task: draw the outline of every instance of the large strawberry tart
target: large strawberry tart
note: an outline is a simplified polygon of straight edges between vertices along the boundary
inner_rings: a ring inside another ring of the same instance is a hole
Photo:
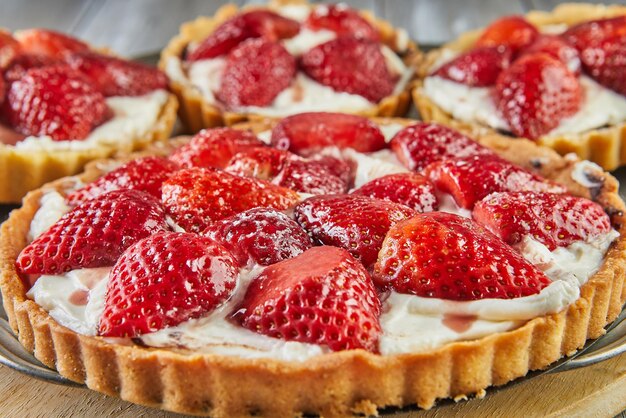
[[[144,65],[124,60],[91,48],[82,41],[57,32],[40,29],[30,29],[14,33],[0,31],[0,203],[18,203],[27,192],[55,179],[81,171],[87,162],[122,152],[128,153],[170,136],[176,116],[177,101],[174,95],[168,92],[168,81],[164,73]]]
[[[370,119],[348,114],[304,113],[278,121],[204,130],[192,138],[176,138],[168,149],[156,148],[134,160],[110,160],[91,165],[81,176],[64,178],[32,193],[1,228],[1,286],[5,308],[22,344],[50,367],[90,388],[135,402],[192,414],[292,416],[303,412],[334,416],[357,412],[372,414],[384,406],[413,404],[430,409],[439,398],[484,395],[485,387],[500,385],[575,352],[617,316],[624,301],[624,205],[617,195],[617,181],[593,164],[557,155],[526,140],[514,143],[495,134],[474,140],[441,125],[398,119]]]

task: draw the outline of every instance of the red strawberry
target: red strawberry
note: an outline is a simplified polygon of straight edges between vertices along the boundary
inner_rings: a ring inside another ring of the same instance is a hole
[[[3,77],[0,77],[0,106],[3,104],[6,96],[6,87],[5,82]]]
[[[331,4],[329,5],[320,5],[314,8],[312,12],[305,21],[304,25],[314,30],[326,29],[334,32],[340,37],[352,37],[362,39],[368,39],[377,42],[381,39],[378,32],[366,19],[362,17],[358,11],[351,8],[344,4]]]
[[[412,294],[424,297],[463,301],[494,298],[501,299],[510,299],[536,294],[552,282],[543,273],[527,261],[511,247],[469,219],[448,213],[436,212],[418,215],[406,221],[398,223],[391,228],[384,241],[378,261],[374,268],[374,279],[379,286],[388,287],[400,293]]]
[[[259,180],[235,176],[225,172],[213,169],[192,168],[176,172],[162,184],[162,201],[167,212],[180,227],[190,232],[199,232],[205,230],[211,223],[255,207],[269,207],[280,210],[286,209],[296,204],[299,200],[297,192]]]
[[[377,151],[386,147],[385,139],[377,124],[361,116],[337,113],[302,113],[284,118],[272,130],[271,144],[280,149],[286,149],[299,155],[309,156],[316,153],[326,147],[335,146],[339,148],[352,148],[360,152],[370,152]]]
[[[259,38],[246,40],[229,53],[225,67],[218,96],[228,107],[249,106],[267,106],[275,99],[277,95],[289,86],[296,73],[296,65],[295,58],[280,44]]]
[[[460,55],[451,61],[445,64],[435,71],[433,75],[471,86],[477,86],[481,87],[494,85],[501,71],[509,66],[512,60],[512,54],[511,49],[503,45],[490,47],[479,47],[471,50]]]
[[[600,84],[613,90],[623,95],[626,95],[626,35],[611,37],[604,39],[595,45],[581,50],[581,59],[584,70],[594,79]]]
[[[273,181],[273,183],[302,193],[319,194],[338,194],[347,192],[348,184],[334,174],[322,164],[318,162],[296,158],[292,158],[285,163],[283,168]]]
[[[178,167],[175,163],[164,158],[160,157],[149,156],[128,162],[113,170],[91,183],[67,196],[67,202],[71,205],[76,205],[110,191],[121,189],[131,189],[138,190],[149,193],[160,201],[161,197],[161,185]]]
[[[15,32],[15,37],[19,42],[23,50],[29,54],[44,55],[52,57],[59,57],[69,53],[89,50],[89,46],[80,40],[69,35],[51,30],[41,29],[28,29]]]
[[[125,249],[134,243],[154,233],[168,230],[163,209],[151,195],[137,190],[119,190],[104,194],[84,203],[67,213],[47,231],[38,237],[21,252],[16,261],[17,270],[26,274],[60,274],[74,269],[109,266],[113,265]]]
[[[539,35],[538,30],[521,16],[507,16],[499,19],[486,28],[476,43],[474,47],[488,46],[490,47],[504,45],[510,47],[514,53],[533,42]]]
[[[6,118],[15,130],[26,135],[48,135],[55,140],[83,139],[91,132],[94,127],[103,122],[107,115],[107,108],[104,97],[98,92],[79,74],[65,67],[54,67],[32,68],[19,80],[12,83],[8,92],[4,108]]]
[[[309,249],[297,257],[269,266],[249,285],[245,297],[233,317],[245,327],[259,333],[284,340],[326,345],[332,350],[361,349],[378,352],[377,343],[381,333],[379,320],[381,305],[370,277],[360,264],[344,250],[333,247],[322,246]]]
[[[211,312],[229,298],[235,288],[238,276],[235,261],[225,248],[211,239],[193,234],[165,232],[153,235],[136,243],[124,252],[111,271],[106,293],[104,310],[99,323],[98,335],[110,337],[134,337],[176,325],[193,318],[197,318]]]
[[[25,139],[25,135],[20,134],[16,132],[11,128],[4,125],[0,121],[0,142],[6,145],[15,145],[19,142]],[[0,80],[2,79],[0,76]],[[0,81],[0,85],[2,82]],[[1,100],[0,103],[1,105]]]
[[[212,224],[202,233],[220,243],[232,253],[242,267],[255,263],[267,266],[296,256],[312,246],[311,240],[305,231],[293,220],[281,212],[268,208],[255,208],[240,213]]]
[[[561,37],[554,35],[540,35],[534,42],[520,51],[520,55],[539,53],[545,53],[560,61],[574,74],[579,75],[580,71],[581,63],[578,51],[574,47],[570,45]]]
[[[571,73],[563,63],[544,53],[537,53],[526,55],[517,60],[506,70],[501,73],[496,84],[496,102],[498,107],[515,135],[534,139],[538,138],[558,126],[561,120],[576,113],[581,105],[583,91],[575,75]]]
[[[225,169],[229,173],[241,176],[257,178],[263,180],[272,180],[281,170],[292,154],[286,151],[268,147],[256,147],[244,150],[238,153],[233,156]]]
[[[4,69],[18,56],[23,52],[21,47],[17,40],[8,32],[0,29],[0,70]]]
[[[415,211],[403,205],[358,195],[329,195],[310,198],[297,205],[294,210],[294,215],[297,222],[312,235],[315,240],[325,245],[331,245],[346,249],[367,268],[371,267],[375,262],[383,240],[390,227],[396,223],[415,215]]]
[[[584,49],[595,45],[608,38],[617,37],[626,35],[626,16],[625,15],[603,19],[586,21],[571,27],[561,35],[568,43],[576,48],[581,52]]]
[[[229,128],[215,128],[213,129],[205,129],[196,134],[187,144],[182,146],[173,152],[170,159],[179,165],[184,168],[199,167],[206,167],[225,168],[233,156],[237,153],[250,148],[266,146],[254,134],[248,131]]]
[[[565,188],[498,157],[485,155],[479,155],[462,158],[450,159],[434,163],[428,166],[425,171],[425,175],[431,179],[439,190],[451,194],[459,206],[468,209],[472,209],[475,203],[491,193],[495,192],[520,191],[530,191],[560,193],[566,193]]]
[[[143,95],[158,89],[166,89],[168,85],[168,80],[165,74],[157,69],[141,63],[125,60],[88,51],[82,51],[68,56],[66,60],[71,67],[85,75],[105,96],[136,96]]]
[[[410,170],[420,171],[433,162],[456,157],[466,157],[474,155],[495,155],[492,151],[482,146],[468,137],[453,129],[434,123],[418,122],[398,132],[391,140],[390,147],[402,164]]]
[[[56,65],[61,66],[65,64],[63,62],[55,58],[49,56],[28,54],[20,54],[11,61],[4,72],[4,78],[10,83],[21,79],[29,69]]]
[[[546,245],[550,250],[570,244],[578,240],[586,241],[591,237],[607,233],[611,230],[611,223],[609,218],[600,205],[587,199],[573,196],[547,193],[527,192],[506,192],[492,194],[476,204],[472,214],[474,219],[505,241],[510,244],[517,244],[526,234]]]
[[[317,154],[310,157],[310,161],[315,161],[320,164],[328,170],[334,175],[342,180],[346,184],[348,188],[351,188],[354,182],[354,164],[350,161],[331,156]]]
[[[392,94],[397,80],[397,76],[392,75],[388,68],[378,42],[362,39],[343,37],[318,45],[301,56],[301,69],[310,77],[321,84],[331,87],[336,91],[360,95],[373,102],[378,102],[385,97]]]
[[[351,193],[366,196],[377,199],[385,200],[405,205],[419,212],[427,212],[436,211],[438,207],[438,202],[435,192],[434,186],[428,179],[421,175],[414,173],[400,173],[396,174],[391,174],[377,178],[365,184]]]

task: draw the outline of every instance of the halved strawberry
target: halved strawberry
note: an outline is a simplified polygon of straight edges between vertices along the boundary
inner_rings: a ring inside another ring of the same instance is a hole
[[[566,42],[562,37],[555,35],[546,35],[542,34],[531,44],[524,48],[519,53],[519,55],[538,53],[545,53],[562,62],[573,74],[578,75],[580,74],[581,64],[579,54],[576,48]]]
[[[497,80],[495,93],[497,106],[508,123],[511,130],[515,135],[532,139],[538,138],[558,126],[561,120],[576,113],[580,109],[583,92],[576,76],[570,72],[562,62],[544,53],[534,53],[522,57],[517,60],[506,70],[501,73]]]
[[[209,238],[186,233],[165,232],[153,235],[134,244],[125,251],[112,269],[107,287],[103,314],[99,321],[98,334],[102,336],[131,338],[177,325],[192,318],[197,318],[211,312],[229,298],[237,284],[238,272],[235,261],[225,248]]]
[[[330,4],[328,5],[320,5],[315,7],[304,23],[305,26],[315,31],[322,29],[330,30],[336,33],[338,37],[352,37],[362,39],[368,39],[377,42],[381,39],[377,30],[356,10],[344,4]]]
[[[471,86],[483,87],[495,84],[497,78],[501,71],[509,66],[512,61],[512,53],[511,49],[503,45],[490,47],[479,47],[468,51],[460,55],[436,70],[433,75]]]
[[[453,129],[434,123],[417,122],[398,132],[392,139],[390,143],[391,149],[402,164],[410,170],[420,171],[433,162],[458,157],[466,157],[474,155],[496,155],[490,150],[482,146],[468,137]]]
[[[19,272],[25,274],[61,274],[74,269],[109,266],[113,265],[125,249],[134,243],[152,234],[168,230],[164,212],[156,199],[147,193],[134,190],[118,190],[101,195],[78,206],[63,216],[48,230],[23,249],[16,261],[16,266]]]
[[[29,69],[22,78],[12,83],[8,92],[4,108],[5,116],[13,128],[20,133],[27,135],[48,135],[54,140],[84,139],[97,125],[104,121],[108,114],[108,109],[103,95],[94,89],[90,83],[84,79],[82,75],[66,67],[55,66]]]
[[[336,91],[360,95],[372,102],[378,102],[385,97],[392,94],[397,80],[397,76],[392,75],[389,70],[380,48],[380,44],[369,40],[344,37],[326,42],[311,49],[301,56],[301,68],[308,76],[323,85],[331,87]]]
[[[67,202],[71,205],[76,205],[110,191],[121,189],[129,189],[138,190],[149,193],[160,201],[161,197],[161,185],[171,174],[180,168],[174,162],[162,157],[149,156],[130,161],[109,172],[95,181],[88,184],[84,187],[75,191],[67,196]]]
[[[81,51],[89,50],[89,46],[80,40],[67,34],[62,33],[52,30],[35,28],[15,32],[14,36],[18,41],[24,51],[30,54],[40,55],[44,55],[52,57],[60,57],[66,54]]]
[[[385,200],[405,205],[419,212],[427,212],[436,211],[438,207],[438,202],[435,192],[434,185],[424,176],[414,173],[400,173],[396,174],[391,174],[377,178],[365,184],[351,193],[366,196],[377,199]]]
[[[220,243],[231,252],[241,266],[248,266],[252,264],[269,265],[288,259],[293,258],[312,246],[311,239],[303,229],[293,220],[284,214],[273,209],[267,208],[254,208],[237,214],[212,224],[202,233]]]
[[[57,66],[61,66],[65,65],[61,60],[49,56],[29,54],[21,54],[16,56],[6,68],[4,72],[4,77],[9,84],[22,78],[29,69],[56,65]]]
[[[393,226],[389,231],[384,241],[373,277],[378,286],[393,289],[397,292],[447,300],[510,299],[536,294],[552,282],[545,275],[504,242],[469,219],[445,212],[436,212],[419,215]]]
[[[527,192],[506,192],[491,194],[476,204],[472,213],[473,218],[509,244],[517,244],[526,234],[547,246],[551,250],[566,246],[576,241],[586,241],[590,238],[607,233],[612,229],[610,219],[601,206],[587,199],[573,196],[547,193]]]
[[[568,43],[576,48],[580,51],[593,46],[608,38],[617,37],[626,35],[626,15],[609,18],[592,20],[585,21],[571,27],[561,35]]]
[[[498,19],[486,28],[476,43],[474,47],[489,46],[497,46],[504,45],[510,47],[513,53],[530,44],[539,36],[539,31],[522,16],[508,16]]]
[[[166,211],[180,227],[189,232],[201,232],[214,222],[255,207],[269,207],[280,210],[286,209],[296,204],[299,200],[297,193],[291,190],[260,180],[235,176],[220,170],[203,168],[193,168],[178,171],[172,174],[162,185],[162,201]]]
[[[108,56],[89,51],[83,51],[68,55],[65,60],[71,67],[85,75],[105,96],[136,96],[143,95],[158,89],[166,89],[168,85],[167,76],[159,70],[142,63],[120,59],[112,56]]]
[[[269,266],[250,283],[242,303],[234,313],[234,317],[243,326],[253,331],[276,338],[328,346],[332,350],[361,349],[378,352],[377,343],[381,333],[380,320],[381,304],[370,277],[361,264],[346,251],[335,247],[322,246],[309,249],[297,257]]]
[[[604,39],[591,47],[583,48],[580,53],[583,69],[594,79],[600,84],[613,90],[623,95],[626,95],[626,35],[620,35],[611,37]]]
[[[329,195],[313,197],[305,200],[296,206],[294,210],[294,215],[297,222],[312,235],[313,239],[325,245],[331,245],[346,249],[363,264],[366,268],[370,268],[375,262],[383,240],[390,227],[396,223],[415,215],[416,211],[404,205],[357,195]]]
[[[229,128],[216,128],[212,129],[206,129],[199,132],[186,144],[178,148],[171,154],[170,159],[179,165],[184,168],[199,167],[204,167],[225,168],[236,153],[252,148],[266,146],[254,134],[248,131]]]
[[[0,70],[4,70],[16,57],[23,53],[22,49],[20,45],[16,39],[8,32],[0,29]]]
[[[310,157],[308,160],[315,161],[323,166],[331,172],[331,173],[339,178],[347,185],[348,189],[351,188],[354,182],[354,174],[355,168],[353,161],[327,155],[316,154]]]
[[[339,148],[352,148],[360,152],[370,152],[377,151],[386,147],[385,139],[378,125],[366,118],[361,116],[338,113],[313,112],[298,114],[284,118],[272,129],[271,145],[280,149],[286,149],[299,155],[309,156],[318,152],[324,148],[333,146]]]
[[[433,163],[426,168],[425,175],[431,179],[439,190],[451,194],[459,206],[468,209],[472,209],[474,204],[493,192],[520,191],[530,191],[560,193],[567,192],[563,186],[553,183],[539,176],[496,156],[482,155],[477,155],[469,157],[450,159]]]
[[[247,177],[251,177],[270,181],[281,171],[289,158],[294,155],[286,151],[263,146],[243,150],[233,156],[224,170],[232,174]]]
[[[348,184],[334,174],[321,163],[314,161],[301,159],[296,157],[287,160],[282,169],[272,182],[280,186],[289,188],[298,192],[314,194],[338,194],[345,193],[348,188]]]
[[[275,99],[277,95],[290,85],[296,73],[296,60],[281,44],[263,39],[258,38],[246,40],[229,53],[223,74],[218,96],[228,107],[249,106],[267,106]]]

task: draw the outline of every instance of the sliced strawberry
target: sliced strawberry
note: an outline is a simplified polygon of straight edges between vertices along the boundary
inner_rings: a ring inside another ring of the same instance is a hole
[[[6,118],[15,130],[26,135],[48,135],[54,140],[84,139],[97,125],[104,121],[108,113],[104,97],[98,92],[78,73],[65,67],[56,66],[31,69],[19,80],[12,83],[8,92],[4,108]]]
[[[0,142],[6,145],[15,145],[19,142],[23,140],[26,136],[18,133],[9,127],[6,126],[0,122]],[[0,80],[2,79],[0,76]],[[2,82],[0,81],[0,85]],[[1,105],[1,100],[0,103]]]
[[[305,26],[315,31],[322,29],[333,31],[340,37],[351,37],[379,42],[380,36],[377,30],[356,10],[344,4],[332,4],[328,5],[320,5],[314,8],[312,12],[304,23]]]
[[[65,65],[62,61],[52,57],[42,55],[24,54],[20,54],[11,61],[4,72],[4,78],[10,83],[21,79],[29,69],[57,65]]]
[[[511,49],[503,45],[490,47],[479,47],[468,51],[460,55],[451,61],[445,64],[435,71],[433,75],[471,86],[481,87],[494,85],[497,78],[501,71],[509,66],[512,61],[512,54]]]
[[[273,181],[273,183],[302,193],[319,194],[336,194],[345,193],[348,188],[348,184],[334,174],[322,164],[318,162],[296,158],[292,158],[287,160],[282,169]]]
[[[538,30],[525,19],[521,16],[507,16],[499,19],[486,28],[476,43],[475,47],[489,46],[490,47],[504,45],[510,47],[514,54],[522,48],[532,43],[539,35]]]
[[[286,162],[293,154],[286,151],[264,146],[246,149],[234,155],[224,170],[235,175],[257,178],[263,180],[272,180],[283,168]]]
[[[451,194],[459,206],[468,209],[472,209],[475,203],[491,193],[495,192],[520,191],[530,191],[560,193],[565,193],[566,189],[539,176],[496,156],[480,155],[446,160],[433,163],[426,168],[425,175],[431,179],[439,190]]]
[[[60,274],[74,269],[108,266],[112,266],[125,249],[134,243],[154,233],[169,230],[165,220],[165,213],[155,198],[144,192],[133,190],[119,190],[104,194],[84,203],[67,213],[47,231],[38,237],[23,250],[17,258],[16,265],[19,272],[27,274]]]
[[[523,55],[537,53],[545,53],[562,62],[573,74],[578,75],[580,74],[581,63],[578,50],[566,42],[562,37],[554,35],[540,35],[534,42],[520,51],[520,56]]]
[[[370,268],[375,262],[383,240],[390,227],[396,223],[415,215],[415,211],[403,205],[395,203],[357,195],[329,195],[309,198],[297,205],[294,210],[294,215],[297,222],[312,235],[313,239],[325,245],[331,245],[346,249],[363,264],[366,268]]]
[[[558,126],[561,120],[576,113],[580,108],[582,100],[583,92],[576,76],[570,72],[562,62],[544,53],[536,53],[521,57],[513,63],[511,67],[501,73],[497,80],[495,93],[498,108],[508,123],[511,130],[515,135],[532,139],[536,139]]]
[[[205,129],[196,134],[190,141],[173,152],[170,159],[179,165],[184,168],[199,167],[204,167],[225,168],[235,154],[250,148],[261,147],[266,146],[254,134],[248,131],[229,128],[216,128],[212,129]]]
[[[233,315],[243,326],[253,331],[276,338],[328,346],[332,350],[361,349],[378,352],[377,344],[381,331],[379,320],[381,305],[371,279],[360,263],[344,250],[333,247],[322,246],[309,249],[299,256],[270,266],[251,282],[241,304]]]
[[[369,40],[343,37],[318,45],[301,56],[301,69],[310,77],[319,83],[332,88],[336,91],[360,95],[372,102],[378,102],[385,97],[392,94],[397,80],[397,76],[392,75],[389,70],[380,48],[380,44]]]
[[[107,287],[103,313],[99,323],[98,334],[102,336],[131,338],[177,325],[192,318],[197,318],[211,312],[229,298],[236,286],[238,275],[235,261],[225,248],[209,238],[198,236],[194,234],[166,232],[153,235],[136,243],[125,251],[112,269]]]
[[[552,282],[545,275],[504,242],[469,219],[451,213],[435,212],[419,215],[393,226],[385,238],[373,276],[378,286],[392,289],[401,293],[448,300],[510,299],[537,294]]]
[[[601,206],[587,199],[573,196],[547,193],[525,192],[506,192],[492,194],[476,204],[472,214],[474,219],[508,243],[517,244],[526,234],[547,246],[549,250],[567,246],[576,241],[587,241],[589,238],[608,233],[611,229],[610,219]]]
[[[232,253],[242,267],[257,264],[267,266],[296,256],[312,246],[311,239],[303,229],[293,220],[284,214],[273,209],[267,208],[253,208],[212,224],[202,233],[220,243]]]
[[[561,35],[568,43],[576,48],[580,51],[593,46],[608,38],[617,37],[626,35],[626,15],[609,18],[594,20],[589,20],[573,26]]]
[[[366,118],[361,116],[338,113],[313,112],[311,113],[302,113],[284,118],[273,128],[271,141],[272,145],[280,149],[286,149],[299,155],[309,156],[327,147],[352,148],[360,152],[370,152],[377,151],[386,147],[385,139],[378,125]]]
[[[179,168],[174,162],[161,157],[148,156],[128,162],[113,170],[91,183],[67,196],[67,202],[74,206],[87,200],[92,199],[104,193],[120,189],[129,189],[138,190],[149,193],[160,201],[161,197],[161,185],[171,174]]]
[[[218,96],[223,103],[230,107],[247,106],[267,106],[275,99],[277,95],[289,86],[296,73],[296,60],[283,46],[278,43],[259,38],[246,40],[229,53],[223,74]]]
[[[186,60],[192,62],[205,59],[209,59],[228,54],[234,48],[247,39],[256,37],[250,28],[245,25],[242,19],[234,18],[225,22],[217,28],[194,49],[186,54]]]
[[[0,29],[0,70],[4,70],[16,57],[23,53],[22,49],[20,45],[16,39],[8,32]]]
[[[438,202],[435,192],[434,186],[428,179],[421,175],[414,173],[400,173],[396,174],[391,174],[377,178],[365,184],[351,193],[361,195],[377,199],[385,200],[405,205],[413,209],[418,212],[427,212],[436,211],[438,207]]]
[[[235,176],[223,171],[212,169],[193,168],[177,171],[167,180],[162,184],[162,201],[167,212],[180,227],[190,232],[201,232],[214,222],[255,207],[268,207],[281,210],[294,206],[299,200],[297,192],[259,180]]]
[[[404,166],[411,170],[420,171],[433,162],[458,157],[466,157],[474,155],[495,155],[492,151],[482,146],[468,137],[453,129],[434,123],[417,122],[400,131],[391,139],[390,146],[395,155]]]
[[[600,84],[613,90],[623,95],[626,95],[626,35],[611,37],[604,39],[595,45],[581,50],[581,59],[584,70],[594,79]]]
[[[351,188],[354,182],[354,172],[356,168],[351,160],[344,160],[344,159],[326,155],[317,154],[310,157],[310,160],[315,161],[327,169],[334,175],[342,180],[347,185],[348,189]]]
[[[84,51],[68,55],[66,60],[71,67],[85,75],[105,96],[136,96],[143,95],[158,89],[166,89],[168,85],[168,80],[165,74],[159,70],[139,62],[125,60],[88,51]]]
[[[89,46],[80,40],[69,35],[51,30],[43,29],[28,29],[15,32],[15,37],[19,42],[23,50],[29,54],[44,55],[52,57],[60,57],[66,54],[81,51],[89,50]]]

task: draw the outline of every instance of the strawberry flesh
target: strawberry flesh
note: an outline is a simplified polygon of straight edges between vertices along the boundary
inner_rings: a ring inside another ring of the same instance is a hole
[[[273,181],[273,183],[302,193],[317,194],[341,194],[347,191],[348,185],[340,178],[336,176],[322,164],[315,161],[301,159],[297,157],[289,159]]]
[[[367,39],[376,42],[380,42],[380,36],[378,32],[366,19],[362,17],[358,11],[349,7],[344,4],[332,4],[328,5],[322,5],[315,7],[304,23],[304,26],[316,31],[323,29],[332,31],[336,33],[338,37],[352,37],[360,39]]]
[[[508,68],[512,60],[512,52],[508,47],[502,45],[490,47],[482,47],[476,48],[462,54],[445,64],[435,71],[433,75],[438,76],[459,83],[476,87],[482,87],[494,85],[498,76],[502,70]]]
[[[288,160],[293,154],[286,151],[263,146],[264,147],[258,147],[246,149],[234,155],[224,170],[232,174],[240,176],[256,178],[269,181],[275,178],[283,168]]]
[[[486,28],[476,43],[474,47],[481,47],[485,46],[490,47],[503,45],[509,47],[515,53],[526,46],[531,44],[539,35],[538,30],[521,16],[507,16],[499,19]]]
[[[15,32],[14,36],[18,41],[25,52],[30,54],[43,55],[55,58],[60,57],[69,53],[89,50],[89,46],[80,40],[69,35],[51,30],[41,29],[28,29]]]
[[[414,173],[399,173],[395,174],[391,174],[371,180],[352,192],[352,194],[360,195],[393,202],[405,205],[420,213],[436,211],[438,208],[438,201],[435,192],[434,185],[424,176]]]

